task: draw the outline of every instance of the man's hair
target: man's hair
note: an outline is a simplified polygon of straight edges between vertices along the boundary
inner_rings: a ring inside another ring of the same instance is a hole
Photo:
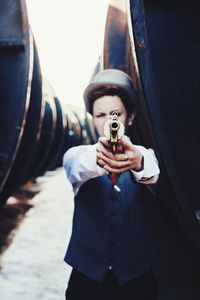
[[[119,96],[122,101],[122,102],[124,105],[128,116],[129,116],[136,111],[136,108],[133,102],[129,97],[125,91],[116,87],[103,87],[93,92],[89,99],[90,106],[92,114],[93,114],[93,105],[95,101],[96,100],[104,96]]]

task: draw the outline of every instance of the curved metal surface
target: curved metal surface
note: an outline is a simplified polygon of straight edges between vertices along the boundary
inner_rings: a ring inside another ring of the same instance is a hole
[[[154,218],[161,251],[161,259],[156,268],[156,272],[159,279],[160,286],[173,286],[179,288],[187,287],[194,288],[199,287],[198,279],[200,275],[200,239],[199,208],[200,204],[198,187],[199,179],[198,175],[199,165],[198,151],[199,147],[199,121],[198,114],[200,106],[199,97],[200,87],[198,81],[200,69],[199,50],[200,45],[199,24],[200,5],[198,1],[181,1],[133,0],[120,2],[127,2],[126,13],[117,5],[119,1],[111,1],[106,26],[104,52],[104,68],[113,68],[121,69],[129,73],[140,96],[140,110],[131,134],[136,142],[155,149],[161,168],[161,173],[156,192],[157,206]],[[162,291],[159,299],[187,299],[183,292],[179,289],[180,295],[170,291],[167,297]],[[119,58],[114,49],[118,49],[123,57]],[[198,299],[198,294],[193,292],[194,299]],[[119,24],[115,17],[120,15]],[[124,36],[122,39],[122,22]],[[124,17],[124,22],[120,19]]]
[[[116,68],[116,60],[118,65],[118,69],[123,70],[127,69],[127,63],[126,65],[127,59],[127,33],[128,29],[127,27],[126,10],[125,1],[112,1],[108,8],[105,32],[104,37],[103,65],[103,68],[108,68],[105,66],[109,66],[109,68]]]
[[[0,148],[0,191],[2,190],[10,171],[13,162],[20,144],[23,128],[22,124],[28,108],[30,97],[30,89],[26,89],[30,84],[32,74],[33,54],[33,48],[31,40],[32,38],[29,32],[29,28],[27,25],[27,14],[21,10],[21,6],[19,1],[14,2],[12,1],[1,1],[1,14],[5,16],[0,19],[1,34],[0,39],[0,62],[1,66],[0,71],[0,111],[2,112],[0,120],[0,135],[1,139]],[[12,37],[16,35],[16,40]],[[16,87],[11,89],[11,86]],[[14,40],[17,41],[15,44]]]
[[[52,119],[51,129],[48,127],[44,128],[45,133],[45,137],[48,141],[48,145],[46,142],[46,147],[42,149],[45,150],[45,155],[43,155],[43,158],[37,166],[34,175],[35,173],[34,177],[42,176],[48,169],[52,159],[55,140],[56,130],[58,122],[58,118],[56,105],[54,96],[54,92],[50,84],[47,80],[43,78],[42,90],[43,98],[44,100],[48,102],[47,108],[47,118],[48,122],[47,126],[49,123],[48,117],[53,118]],[[50,116],[51,113],[51,117]]]
[[[197,197],[198,193],[198,173],[200,162],[198,157],[199,139],[198,135],[199,127],[199,123],[198,112],[200,108],[199,99],[200,90],[198,84],[200,61],[196,55],[200,49],[200,38],[198,32],[197,20],[200,15],[198,7],[200,7],[197,1],[193,1],[189,3],[176,1],[172,2],[164,1],[145,1],[144,6],[142,1],[132,1],[131,11],[133,19],[132,23],[134,28],[135,42],[142,83],[142,87],[145,94],[145,102],[148,108],[150,118],[159,151],[160,159],[162,160],[164,171],[168,176],[174,195],[174,208],[178,212],[181,223],[189,236],[200,250],[200,241],[199,234],[200,228],[196,213],[198,213],[200,202]],[[193,163],[192,157],[196,157]]]
[[[34,47],[34,57],[33,72],[31,84],[31,89],[29,105],[25,114],[23,120],[20,133],[20,144],[17,151],[16,155],[12,157],[13,162],[10,171],[0,195],[0,199],[5,201],[12,192],[16,190],[16,188],[22,184],[22,179],[25,175],[30,164],[32,158],[35,154],[36,149],[37,145],[37,139],[39,128],[40,121],[41,103],[41,76],[38,57],[36,47]]]
[[[25,0],[1,0],[0,4],[0,109],[1,113],[0,124],[0,205],[4,205],[9,197],[19,188],[28,181],[42,175],[47,171],[62,166],[62,159],[64,152],[72,146],[94,142],[95,138],[94,129],[90,118],[86,115],[85,110],[80,110],[79,108],[61,105],[51,86],[46,80],[42,80],[39,59],[34,41],[33,35],[29,27],[28,17],[26,7]]]
[[[167,1],[131,1],[130,4],[135,48],[140,73],[141,87],[144,95],[143,102],[147,109],[161,168],[161,174],[157,194],[158,201],[162,201],[157,218],[157,224],[162,226],[157,230],[160,239],[161,261],[157,268],[159,278],[165,278],[160,281],[161,286],[167,284],[179,287],[183,286],[195,288],[199,286],[198,279],[200,275],[199,267],[200,263],[200,244],[198,214],[198,179],[193,180],[191,174],[198,178],[199,159],[195,160],[195,164],[190,163],[188,155],[192,149],[192,155],[197,155],[199,146],[197,114],[195,119],[195,113],[199,107],[198,95],[200,90],[192,88],[198,76],[199,61],[194,53],[199,50],[200,43],[197,22],[199,16],[198,1],[185,2],[175,1],[171,2]],[[169,294],[169,299],[177,299],[173,292]],[[179,297],[185,299],[185,294],[181,291]],[[197,69],[193,70],[193,64],[198,65]],[[184,267],[176,268],[177,264]],[[182,69],[191,71],[186,73]],[[187,39],[187,47],[184,46]],[[184,142],[187,137],[187,143]],[[188,92],[190,86],[190,94]]]
[[[60,162],[59,158],[60,152],[62,156],[63,154],[62,152],[64,140],[64,136],[67,125],[66,120],[61,103],[60,102],[57,97],[54,96],[54,99],[56,108],[57,118],[55,134],[54,140],[50,156],[51,158],[49,163],[48,170],[53,170],[58,167],[62,166],[62,162]]]
[[[39,176],[43,175],[47,167],[50,153],[53,143],[55,131],[55,118],[54,120],[55,114],[55,104],[53,103],[54,99],[49,100],[48,98],[42,98],[45,103],[45,112],[42,127],[41,136],[40,141],[38,147],[38,152],[36,158],[35,164],[35,168],[32,171],[32,178],[35,178]]]

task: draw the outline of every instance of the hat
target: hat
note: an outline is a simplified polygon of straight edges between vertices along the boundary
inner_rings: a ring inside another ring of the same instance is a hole
[[[85,102],[86,110],[90,113],[92,113],[92,104],[94,103],[91,103],[92,98],[91,97],[93,93],[103,88],[109,87],[111,88],[115,88],[124,92],[127,96],[127,100],[128,100],[133,103],[132,104],[136,106],[138,99],[137,101],[138,96],[136,91],[134,89],[132,80],[130,76],[126,73],[120,70],[116,69],[106,69],[96,74],[94,78],[86,88],[84,92],[83,97]]]

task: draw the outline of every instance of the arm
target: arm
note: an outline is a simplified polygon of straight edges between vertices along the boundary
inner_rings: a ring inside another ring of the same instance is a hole
[[[70,148],[64,155],[63,160],[63,166],[66,172],[68,180],[69,180],[73,187],[74,193],[74,194],[78,194],[77,193],[83,183],[89,180],[89,179],[97,177],[102,175],[106,173],[106,171],[96,164],[96,150],[97,144],[94,145],[86,145],[74,147]]]
[[[131,143],[130,139],[126,136],[123,136],[118,143],[117,153],[113,154],[109,148],[109,141],[104,137],[99,139],[100,144],[97,148],[97,158],[99,165],[103,167],[106,171],[114,173],[119,173],[130,170],[134,176],[136,181],[145,184],[151,184],[156,182],[158,178],[160,172],[158,162],[152,149],[147,149],[142,146],[138,146]]]

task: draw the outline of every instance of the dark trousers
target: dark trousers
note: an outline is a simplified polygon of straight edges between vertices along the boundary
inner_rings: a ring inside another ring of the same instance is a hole
[[[75,270],[72,270],[68,285],[66,292],[66,300],[156,300],[158,291],[156,281],[154,276],[152,272],[146,273],[122,285],[119,285],[112,271],[108,271],[102,283],[100,283]]]

